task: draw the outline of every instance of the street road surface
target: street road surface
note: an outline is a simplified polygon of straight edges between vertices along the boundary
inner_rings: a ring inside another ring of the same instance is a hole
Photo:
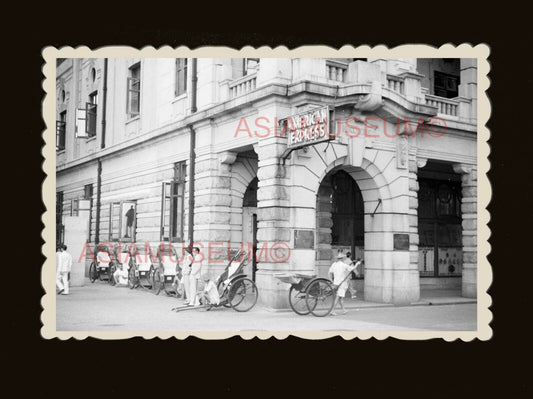
[[[72,287],[70,296],[57,295],[56,318],[57,331],[113,331],[122,332],[137,331],[141,332],[161,331],[168,332],[201,331],[211,332],[224,331],[304,331],[308,332],[317,331],[476,331],[477,316],[475,303],[465,303],[433,306],[365,307],[349,309],[347,314],[327,317],[300,316],[291,311],[271,311],[257,305],[251,311],[244,313],[221,307],[208,312],[195,309],[177,313],[170,310],[175,307],[181,305],[181,300],[161,294],[157,296],[149,291],[139,288],[132,290],[126,287],[113,287],[98,281],[93,284],[89,283],[82,287]]]

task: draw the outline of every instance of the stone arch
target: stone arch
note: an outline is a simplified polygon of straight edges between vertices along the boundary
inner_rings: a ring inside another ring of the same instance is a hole
[[[395,251],[394,246],[395,232],[405,233],[408,226],[405,215],[401,210],[407,203],[402,199],[406,196],[402,191],[408,179],[397,170],[394,160],[394,154],[366,150],[359,167],[352,165],[347,157],[326,163],[323,158],[320,173],[314,172],[316,179],[312,182],[317,198],[316,206],[317,224],[317,234],[327,234],[328,226],[326,220],[318,221],[319,212],[328,212],[319,208],[319,196],[324,194],[319,188],[329,174],[341,169],[347,172],[355,181],[360,189],[364,204],[364,296],[366,300],[389,303],[406,303],[419,299],[417,270],[409,271],[410,251]],[[329,261],[326,256],[317,257],[315,264],[317,274],[325,276],[333,258],[331,251]],[[327,245],[322,245],[322,250],[327,250]],[[321,218],[326,219],[327,215],[323,214]]]
[[[231,203],[230,208],[231,216],[230,220],[231,246],[238,246],[242,241],[243,205],[244,196],[252,181],[257,178],[258,164],[257,160],[252,157],[241,156],[239,155],[231,166],[230,176],[231,178],[230,189]]]

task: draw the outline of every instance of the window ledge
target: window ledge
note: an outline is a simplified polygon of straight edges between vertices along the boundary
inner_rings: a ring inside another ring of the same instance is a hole
[[[95,136],[89,137],[86,139],[86,143],[91,142],[96,140],[96,134]]]
[[[178,96],[175,96],[173,100],[172,99],[172,103],[174,103],[187,98],[187,93],[184,93]]]
[[[56,150],[56,155],[62,155],[66,153],[66,149],[62,149],[60,150]]]
[[[139,120],[140,120],[140,115],[138,115],[134,117],[128,117],[126,121],[126,124]]]

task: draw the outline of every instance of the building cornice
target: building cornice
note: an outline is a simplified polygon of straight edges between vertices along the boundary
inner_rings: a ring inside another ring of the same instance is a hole
[[[287,85],[273,83],[258,88],[246,94],[199,111],[180,120],[176,121],[133,138],[108,147],[64,164],[55,170],[59,173],[95,160],[99,158],[103,160],[107,157],[130,150],[151,140],[163,139],[165,135],[176,134],[182,130],[188,131],[187,127],[233,113],[254,107],[256,103],[272,97],[290,98],[291,102],[304,100],[326,102],[331,106],[338,107],[345,105],[356,105],[365,97],[374,94],[371,84],[346,84],[339,86],[303,80]],[[372,112],[383,118],[397,118],[427,119],[437,114],[435,107],[413,102],[401,95],[386,88],[382,88],[382,105]],[[231,148],[223,148],[228,151]]]

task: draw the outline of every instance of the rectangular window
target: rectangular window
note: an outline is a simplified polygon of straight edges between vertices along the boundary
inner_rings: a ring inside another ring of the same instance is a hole
[[[79,216],[79,199],[72,199],[71,202],[70,216]]]
[[[244,58],[244,75],[254,74],[257,70],[259,65],[259,58]]]
[[[460,81],[459,76],[454,75],[441,72],[437,71],[434,71],[434,95],[447,98],[454,98],[458,96],[458,88]]]
[[[179,96],[182,94],[186,93],[187,87],[187,58],[177,58],[176,61],[176,68],[175,91],[175,96]]]
[[[179,162],[174,165],[174,179],[169,182],[163,182],[162,187],[161,226],[161,241],[183,241],[184,205],[184,195],[186,172],[186,162]]]
[[[128,117],[132,118],[138,116],[140,112],[140,62],[129,68],[129,76],[127,82],[127,111]]]
[[[108,229],[109,233],[109,241],[135,242],[136,238],[137,214],[137,200],[126,200],[128,201],[113,202],[109,204],[109,225]]]
[[[97,115],[98,95],[97,90],[89,95],[89,101],[86,105],[87,114],[86,117],[86,132],[88,137],[92,137],[96,135],[97,127]]]
[[[248,75],[255,73],[258,69],[260,60],[259,58],[231,58],[232,71],[232,75],[233,79],[237,79],[242,77]]]
[[[87,200],[91,200],[93,195],[93,185],[91,184],[89,184],[84,186],[84,195],[83,199]]]
[[[64,111],[59,114],[59,119],[56,123],[56,149],[57,151],[61,151],[65,149],[66,133],[66,111]]]

